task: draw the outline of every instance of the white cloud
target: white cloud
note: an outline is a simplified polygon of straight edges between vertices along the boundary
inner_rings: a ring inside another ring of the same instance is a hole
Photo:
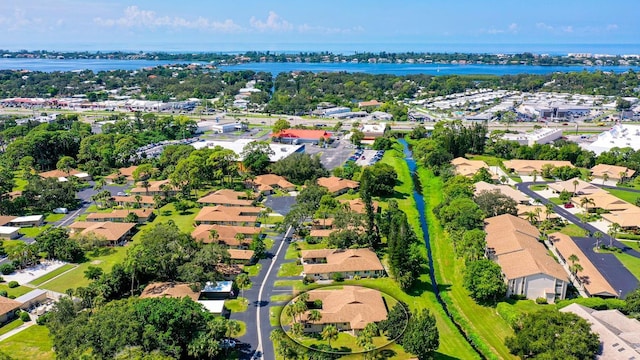
[[[326,35],[335,34],[347,34],[360,33],[364,32],[364,28],[361,26],[356,26],[349,28],[331,27],[317,26],[313,26],[305,23],[297,27],[299,33],[307,33],[328,34]]]
[[[125,9],[122,17],[114,19],[109,18],[105,19],[98,17],[94,18],[94,23],[102,26],[109,27],[136,28],[144,28],[155,29],[160,28],[209,30],[219,32],[238,32],[244,30],[238,25],[230,19],[222,21],[212,21],[204,17],[200,17],[193,19],[187,19],[180,17],[158,16],[153,10],[143,10],[135,6],[130,6]]]
[[[550,31],[554,30],[554,27],[543,22],[540,22],[536,24],[536,26],[538,29],[542,29],[545,30]]]
[[[282,18],[276,13],[270,10],[266,21],[259,20],[254,16],[251,17],[249,22],[251,27],[261,32],[266,31],[274,31],[285,32],[290,31],[294,29],[294,25]]]
[[[494,35],[497,34],[506,34],[504,33],[516,34],[518,33],[519,27],[517,23],[512,23],[505,29],[501,29],[491,28],[487,30],[485,29],[481,29],[480,32],[482,33],[486,33]]]
[[[608,26],[607,24],[606,30],[609,31],[614,31],[619,29],[619,26],[616,24],[609,24]]]
[[[574,30],[573,26],[564,26],[563,28],[562,26],[562,31],[568,33],[573,33],[574,31]]]

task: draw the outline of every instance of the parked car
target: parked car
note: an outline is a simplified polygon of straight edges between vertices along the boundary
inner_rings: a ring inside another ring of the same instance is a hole
[[[574,204],[570,203],[566,203],[562,206],[564,206],[564,208],[573,208],[575,207]]]
[[[222,348],[235,348],[236,344],[236,341],[231,339],[223,339],[220,344]]]
[[[52,212],[56,214],[66,214],[68,213],[68,209],[63,207],[59,207],[61,208],[54,208]]]
[[[118,191],[117,196],[126,196],[128,195],[124,192],[119,192]]]

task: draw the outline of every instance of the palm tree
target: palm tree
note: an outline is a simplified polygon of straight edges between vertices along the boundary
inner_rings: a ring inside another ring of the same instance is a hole
[[[295,310],[296,314],[300,315],[300,321],[302,321],[302,315],[308,309],[305,301],[298,299],[300,300],[296,300],[293,305]]]
[[[302,336],[304,332],[304,325],[301,323],[297,323],[296,321],[290,328],[291,332],[293,336],[298,337]]]
[[[575,264],[571,266],[572,270],[576,278],[576,279],[580,280],[578,274],[579,272],[583,271],[583,267],[578,263]]]
[[[284,312],[285,316],[290,317],[292,320],[292,322],[296,322],[296,316],[297,314],[294,304],[289,304],[284,308]]]
[[[609,180],[609,176],[608,173],[604,173],[603,176],[603,184],[604,186],[605,182]]]
[[[325,326],[322,331],[321,334],[322,339],[327,340],[328,342],[329,347],[331,347],[331,341],[333,340],[337,340],[339,334],[338,330],[335,326],[330,324],[330,325]]]
[[[99,178],[101,179],[96,180],[94,186],[94,190],[98,191],[102,190],[102,189],[106,184],[106,180],[105,182],[104,178]]]
[[[622,171],[619,173],[620,181],[621,184],[624,184],[625,181],[627,176],[627,170],[623,171]]]
[[[596,231],[593,236],[595,237],[596,241],[596,249],[600,248],[599,247],[599,243],[602,238],[605,235],[600,231]]]
[[[235,320],[227,320],[225,324],[225,337],[230,338],[237,334],[242,330],[241,326],[239,322]]]
[[[241,247],[245,239],[245,235],[242,233],[239,232],[235,234],[234,239],[238,242]]]
[[[237,276],[235,280],[236,284],[241,291],[241,296],[244,302],[246,300],[243,295],[244,295],[244,290],[251,282],[251,281],[249,277],[246,273],[242,273]]]
[[[617,223],[612,223],[609,227],[609,237],[610,235],[609,242],[609,247],[613,247],[613,242],[616,237],[617,233],[623,228]]]
[[[213,243],[217,243],[217,242],[219,238],[219,234],[217,230],[213,229],[211,231],[210,229],[209,237],[212,241]]]
[[[568,258],[569,261],[571,261],[572,265],[579,261],[579,259],[576,254],[571,254]]]
[[[531,211],[527,212],[524,214],[527,216],[527,220],[532,224],[535,224],[537,221],[537,215],[535,212]]]
[[[545,205],[545,210],[546,220],[549,220],[551,215],[554,213],[554,206],[552,203],[548,203],[546,204]]]
[[[531,173],[531,174],[533,178],[533,183],[535,183],[537,181],[538,171],[534,169]]]
[[[574,186],[574,191],[573,193],[575,197],[577,191],[577,187],[579,184],[579,183],[578,179],[574,179],[572,183]]]
[[[142,196],[138,194],[136,194],[135,197],[136,202],[137,206],[138,209],[139,207],[140,209],[141,205]]]
[[[580,205],[585,208],[585,211],[588,215],[589,211],[589,205],[594,205],[595,207],[595,203],[593,199],[594,198],[583,197],[580,201]]]
[[[149,190],[150,184],[148,180],[143,180],[140,184],[141,186],[145,188],[145,194],[148,195],[149,195]]]
[[[314,322],[319,321],[322,319],[322,315],[320,312],[320,311],[313,309],[312,311],[311,309],[307,315],[307,320],[310,322]]]

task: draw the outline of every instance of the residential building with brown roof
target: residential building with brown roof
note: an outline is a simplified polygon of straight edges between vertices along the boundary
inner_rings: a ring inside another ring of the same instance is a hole
[[[0,226],[4,226],[8,224],[17,217],[15,216],[4,216],[0,215]]]
[[[348,204],[348,205],[351,210],[352,211],[357,213],[362,214],[366,213],[366,209],[365,204],[361,198],[355,198],[357,199],[345,200],[338,200],[343,204]],[[374,213],[377,212],[379,206],[379,202],[375,201],[372,201],[372,202]]]
[[[457,175],[461,175],[467,177],[471,177],[475,175],[481,168],[486,168],[488,171],[489,167],[484,161],[480,160],[470,160],[463,157],[459,157],[452,160],[451,163],[454,168],[454,173]]]
[[[531,199],[526,195],[518,190],[513,188],[508,185],[496,185],[492,184],[482,181],[481,181],[474,184],[475,188],[474,194],[477,196],[484,191],[492,192],[496,191],[514,200],[518,204],[526,204],[530,203]]]
[[[578,256],[578,262],[582,268],[577,277],[579,282],[584,288],[588,295],[592,296],[609,297],[618,297],[618,293],[583,252],[570,236],[558,232],[549,234],[548,238],[559,260],[568,267],[568,258],[572,255]]]
[[[188,297],[197,302],[200,296],[200,291],[193,291],[190,284],[184,283],[162,282],[151,283],[145,287],[140,296],[140,298],[161,298],[163,297],[178,298]]]
[[[255,235],[260,235],[261,231],[260,227],[250,226],[239,226],[217,225],[209,225],[201,224],[196,227],[191,234],[193,238],[206,244],[215,242],[226,245],[231,248],[236,248],[243,249],[249,247]],[[212,230],[216,230],[217,238],[216,242],[211,236]],[[244,240],[241,241],[236,238],[238,233],[244,235]]]
[[[357,275],[362,278],[369,277],[380,277],[385,275],[384,268],[374,251],[367,249],[318,249],[316,250],[305,250],[301,251],[301,255],[304,272],[304,274],[318,280],[323,280],[332,279],[333,274],[341,273],[344,278],[350,279]]]
[[[85,234],[92,233],[96,235],[104,237],[108,241],[115,244],[125,241],[132,233],[135,228],[136,224],[134,223],[99,222],[85,221],[77,221],[68,226],[70,227],[72,234]]]
[[[529,214],[534,213],[539,214],[539,220],[553,219],[557,219],[560,217],[557,213],[553,212],[547,215],[547,211],[545,206],[541,205],[519,204],[516,206],[517,212],[517,217],[527,220],[529,219]]]
[[[347,192],[350,190],[357,190],[359,187],[359,182],[332,176],[330,177],[324,177],[318,178],[317,183],[318,185],[326,188],[332,194],[336,196]]]
[[[135,187],[129,193],[133,194],[152,196],[157,195],[164,196],[168,195],[171,196],[176,195],[178,191],[171,186],[170,180],[166,179],[167,180],[152,181],[148,181],[148,189],[143,186],[144,182],[138,182]]]
[[[560,167],[564,166],[575,167],[568,161],[544,160],[524,160],[517,159],[513,160],[508,160],[503,162],[504,167],[507,169],[513,170],[516,174],[521,175],[532,175],[535,170],[539,176],[540,175],[544,166],[548,164],[554,167]]]
[[[500,265],[507,284],[507,296],[514,295],[521,295],[533,300],[543,298],[552,303],[556,300],[564,299],[568,282],[568,277],[561,265],[556,262],[554,258],[549,255],[544,245],[538,241],[540,235],[539,230],[525,220],[509,214],[505,214],[485,219],[486,245],[487,257]]]
[[[147,195],[139,195],[139,202],[136,196],[116,196],[112,197],[112,201],[118,206],[127,207],[138,206],[145,208],[150,208],[155,207],[156,203],[153,196]]]
[[[254,200],[253,200],[247,198],[247,193],[235,191],[230,189],[222,189],[211,193],[197,200],[198,203],[208,206],[215,206],[219,205],[224,206],[245,206],[249,207],[254,205]]]
[[[244,226],[251,226],[256,224],[259,213],[264,209],[256,207],[241,207],[219,206],[209,207],[203,207],[195,218],[196,225],[206,224],[209,225],[221,225]]]
[[[265,174],[254,177],[256,178],[252,180],[252,185],[254,189],[266,195],[273,193],[273,189],[281,189],[285,191],[294,191],[296,188],[296,186],[281,176],[273,174]]]
[[[113,222],[125,222],[127,217],[131,214],[135,214],[138,220],[137,222],[141,224],[152,220],[155,216],[154,212],[151,209],[145,208],[143,209],[132,209],[114,210],[109,213],[90,213],[86,218],[87,221],[102,222],[108,221]]]
[[[568,180],[559,182],[549,183],[548,187],[556,193],[560,193],[566,191],[572,194],[579,195],[587,195],[595,193],[601,191],[599,187],[593,184],[584,181],[578,178],[573,178]]]
[[[254,259],[255,252],[253,250],[239,249],[226,249],[229,253],[232,264],[238,264],[247,265],[251,263]]]
[[[598,164],[591,168],[591,174],[595,182],[596,181],[605,181],[605,179],[609,180],[620,181],[623,177],[626,178],[632,177],[635,173],[635,170],[630,169],[626,167],[613,165],[603,164]]]
[[[304,331],[308,333],[319,333],[327,325],[333,325],[340,331],[346,332],[355,336],[366,327],[369,323],[379,323],[387,318],[388,312],[381,293],[377,290],[356,286],[344,286],[340,288],[331,288],[317,289],[309,291],[309,302],[320,301],[323,306],[318,310],[322,316],[320,320],[314,321],[309,321],[304,324]],[[305,314],[301,317],[306,318]]]
[[[636,206],[629,203],[615,196],[604,190],[601,190],[588,195],[582,195],[571,198],[572,202],[578,206],[582,206],[583,199],[589,199],[594,203],[590,204],[584,206],[587,207],[591,210],[599,209],[606,210],[612,212],[616,212],[625,211],[631,209],[637,208]]]
[[[73,176],[81,180],[87,181],[91,180],[91,176],[88,173],[80,171],[76,169],[70,169],[69,173],[61,170],[53,170],[39,173],[38,175],[43,178],[54,178],[60,181],[68,181],[68,177]]]
[[[597,334],[601,345],[598,353],[595,359],[608,360],[623,360],[636,359],[640,358],[640,342],[638,338],[640,334],[640,323],[638,320],[629,318],[617,310],[596,310],[574,303],[559,310],[562,312],[571,312],[586,320],[591,326],[591,330]]]
[[[19,309],[22,304],[19,302],[12,299],[6,297],[0,296],[0,324],[5,323],[15,318],[15,313],[17,309]]]
[[[631,231],[636,230],[640,227],[640,208],[634,207],[622,211],[618,211],[609,213],[605,213],[601,214],[602,218],[607,221],[611,224],[616,223],[621,226],[623,230],[627,231]]]
[[[116,172],[109,175],[104,178],[105,180],[108,184],[112,184],[116,182],[117,178],[121,176],[124,177],[127,182],[132,182],[135,180],[133,176],[133,172],[139,167],[137,166],[130,166],[126,168],[119,168]]]

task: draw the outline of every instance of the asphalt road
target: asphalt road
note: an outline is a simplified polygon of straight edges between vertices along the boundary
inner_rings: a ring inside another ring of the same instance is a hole
[[[595,243],[595,239],[591,238],[573,238],[576,243],[590,260],[599,270],[608,282],[616,289],[617,289],[622,297],[637,288],[639,281],[614,255],[597,253],[593,250]],[[599,230],[593,226],[587,223],[583,223],[579,218],[562,207],[554,204],[554,211],[572,223],[593,234]],[[516,188],[532,198],[537,199],[543,204],[551,203],[550,201],[536,193],[528,187],[534,183],[517,183]],[[613,238],[612,245],[622,250],[623,252],[632,256],[640,258],[640,252],[639,252],[622,243]],[[601,240],[603,244],[608,244],[611,240],[609,235],[605,234]],[[535,184],[543,184],[540,181]]]

